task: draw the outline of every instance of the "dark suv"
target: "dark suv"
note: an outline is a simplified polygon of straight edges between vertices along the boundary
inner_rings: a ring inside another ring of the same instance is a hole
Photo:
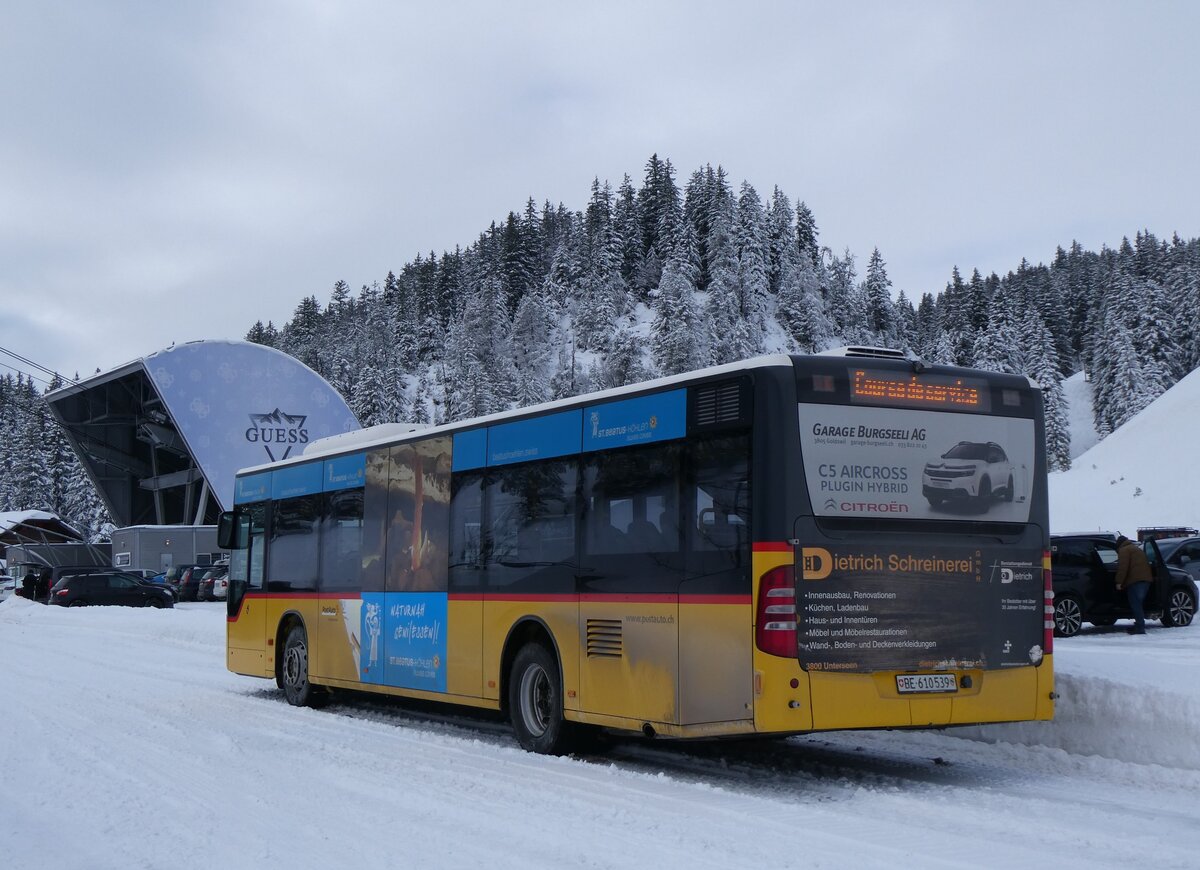
[[[174,590],[176,600],[195,601],[199,577],[188,588],[187,583],[195,572],[197,566],[189,564],[175,565],[167,569],[164,576],[164,583]]]
[[[1200,584],[1200,536],[1190,536],[1161,539],[1157,539],[1158,547],[1168,566],[1174,567],[1187,572],[1195,580]]]
[[[146,606],[160,608],[174,606],[174,598],[170,590],[124,572],[111,570],[68,575],[60,579],[54,586],[49,597],[49,603],[64,606],[105,605]]]
[[[1133,619],[1125,591],[1116,590],[1115,579],[1118,557],[1115,535],[1102,533],[1051,536],[1052,576],[1054,596],[1054,623],[1056,636],[1069,637],[1079,633],[1084,621],[1099,626],[1111,626],[1119,619]],[[1141,544],[1155,576],[1144,605],[1146,619],[1160,619],[1164,626],[1186,626],[1191,624],[1197,607],[1197,585],[1187,573],[1165,564],[1155,540],[1147,540]]]

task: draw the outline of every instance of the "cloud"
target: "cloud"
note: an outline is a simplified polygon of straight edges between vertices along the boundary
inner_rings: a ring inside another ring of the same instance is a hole
[[[1113,245],[1140,228],[1197,236],[1199,179],[1190,157],[1199,131],[1189,102],[1200,78],[1190,45],[1200,14],[1191,5],[1053,4],[962,5],[697,3],[579,5],[462,3],[427,6],[378,2],[159,5],[129,2],[92,5],[17,4],[0,35],[0,66],[13,135],[0,138],[0,311],[23,311],[23,327],[0,332],[28,356],[68,371],[106,368],[180,340],[240,337],[258,318],[281,324],[306,294],[326,299],[335,280],[370,284],[418,254],[469,245],[486,226],[532,198],[583,208],[593,176],[618,184],[626,172],[638,183],[651,152],[673,160],[681,181],[704,163],[723,164],[735,186],[748,179],[766,197],[774,185],[813,208],[825,243],[864,259],[879,246],[895,286],[913,296],[942,288],[952,268],[1008,271],[1025,257],[1048,260],[1057,244]]]

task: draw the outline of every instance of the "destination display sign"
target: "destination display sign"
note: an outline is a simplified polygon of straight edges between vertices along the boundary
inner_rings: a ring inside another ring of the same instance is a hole
[[[1013,553],[1011,548],[891,547],[846,545],[803,547],[797,555],[803,574],[797,585],[799,660],[810,670],[860,672],[888,669],[927,670],[952,669],[994,669],[1040,663],[1042,656],[1044,590],[1040,552]],[[918,681],[900,688],[906,691],[953,690],[935,681],[923,685]]]
[[[851,401],[857,404],[871,404],[897,407],[954,409],[986,412],[990,407],[990,395],[986,381],[978,378],[860,369],[851,372]]]

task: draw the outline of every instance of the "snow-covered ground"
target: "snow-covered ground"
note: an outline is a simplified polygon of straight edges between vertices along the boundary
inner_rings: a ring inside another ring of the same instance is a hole
[[[1093,413],[1093,395],[1091,383],[1085,379],[1085,373],[1081,371],[1064,380],[1062,384],[1064,397],[1067,403],[1068,430],[1070,437],[1070,455],[1073,460],[1097,444],[1100,439],[1095,427]]]
[[[179,868],[588,867],[774,868],[1019,867],[1198,867],[1200,823],[1200,629],[1152,628],[1145,638],[1113,630],[1088,632],[1057,645],[1060,700],[1056,722],[940,732],[837,733],[757,743],[696,746],[619,742],[608,755],[584,759],[547,758],[521,752],[505,726],[487,717],[464,717],[363,698],[318,711],[288,707],[272,683],[229,674],[223,666],[224,618],[220,605],[184,605],[174,610],[45,607],[15,597],[0,605],[0,692],[5,728],[0,750],[0,868]]]

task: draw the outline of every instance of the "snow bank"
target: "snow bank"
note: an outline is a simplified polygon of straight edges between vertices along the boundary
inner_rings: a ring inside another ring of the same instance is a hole
[[[1200,504],[1193,495],[1200,490],[1200,463],[1195,460],[1194,434],[1200,421],[1200,369],[1185,377],[1134,418],[1074,460],[1071,470],[1050,475],[1051,532],[1102,530],[1124,532],[1132,536],[1138,526],[1200,525]]]

